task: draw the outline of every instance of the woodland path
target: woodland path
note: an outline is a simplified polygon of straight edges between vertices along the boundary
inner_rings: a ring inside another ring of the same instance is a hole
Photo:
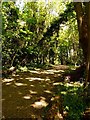
[[[50,102],[52,97],[54,97],[56,93],[56,85],[58,85],[60,81],[61,76],[61,72],[62,74],[66,68],[67,70],[67,66],[53,66],[52,68],[45,70],[39,69],[31,70],[28,72],[22,72],[15,74],[17,75],[13,74],[9,79],[3,79],[2,88],[3,89],[2,92],[2,114],[3,118],[10,118],[13,120],[15,117],[15,119],[22,118],[22,119],[29,118],[36,118],[38,119],[43,116],[42,115],[44,109]]]

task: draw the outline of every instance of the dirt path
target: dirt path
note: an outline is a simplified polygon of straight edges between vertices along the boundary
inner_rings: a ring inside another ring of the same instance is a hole
[[[13,75],[11,78],[7,79],[3,79],[2,89],[3,87],[2,94],[2,106],[3,106],[2,110],[2,114],[3,118],[12,118],[12,119],[13,120],[13,118],[23,118],[23,119],[28,118],[38,118],[42,117],[42,114],[45,107],[49,104],[51,99],[55,94],[55,87],[58,83],[60,80],[61,73],[63,72],[62,67],[60,71],[60,69],[59,66],[56,66],[51,69],[45,70],[35,69],[37,70],[31,70],[28,72],[23,72],[16,74],[18,75]],[[65,67],[64,69],[66,69]]]

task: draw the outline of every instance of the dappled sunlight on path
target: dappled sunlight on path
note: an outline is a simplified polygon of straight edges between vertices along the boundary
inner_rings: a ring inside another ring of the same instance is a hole
[[[55,94],[55,92],[54,90],[56,85],[58,85],[58,83],[60,80],[61,73],[65,71],[63,70],[55,69],[54,67],[54,69],[44,70],[39,69],[33,70],[28,71],[30,72],[21,72],[15,75],[15,74],[11,77],[7,79],[6,78],[2,80],[3,82],[2,86],[3,88],[2,97],[3,107],[2,111],[3,115],[3,118],[37,118],[42,117],[42,113],[43,113],[45,107],[50,103],[51,99]]]

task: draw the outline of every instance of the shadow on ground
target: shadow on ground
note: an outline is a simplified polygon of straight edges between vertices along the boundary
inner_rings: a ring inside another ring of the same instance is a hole
[[[1,81],[3,81],[2,86],[2,114],[3,118],[24,118],[39,118],[43,117],[44,108],[50,103],[53,96],[55,96],[55,89],[56,85],[58,85],[61,80],[61,75],[64,71],[64,70],[68,68],[61,69],[63,68],[60,69],[59,66],[57,66],[50,69],[44,70],[39,69],[33,70],[28,71],[30,72],[21,72],[17,74],[13,74],[10,78],[5,78]]]

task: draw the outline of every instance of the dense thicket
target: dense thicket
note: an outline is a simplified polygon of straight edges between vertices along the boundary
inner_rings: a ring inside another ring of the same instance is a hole
[[[73,5],[65,5],[62,3],[58,2],[58,4],[62,4],[62,6],[57,5],[57,3],[55,7],[55,2],[50,4],[47,4],[39,2],[30,2],[26,4],[25,5],[22,11],[19,10],[18,6],[16,6],[14,2],[4,2],[2,6],[2,15],[3,27],[2,34],[3,42],[2,40],[3,48],[2,46],[3,52],[2,50],[3,58],[3,68],[9,68],[12,66],[17,66],[15,67],[22,66],[26,66],[30,67],[31,66],[35,66],[53,64],[73,64],[73,65],[77,64],[81,64],[83,58],[82,54],[82,50],[80,48],[78,40],[78,36],[77,23],[75,17],[75,13],[73,10]]]

